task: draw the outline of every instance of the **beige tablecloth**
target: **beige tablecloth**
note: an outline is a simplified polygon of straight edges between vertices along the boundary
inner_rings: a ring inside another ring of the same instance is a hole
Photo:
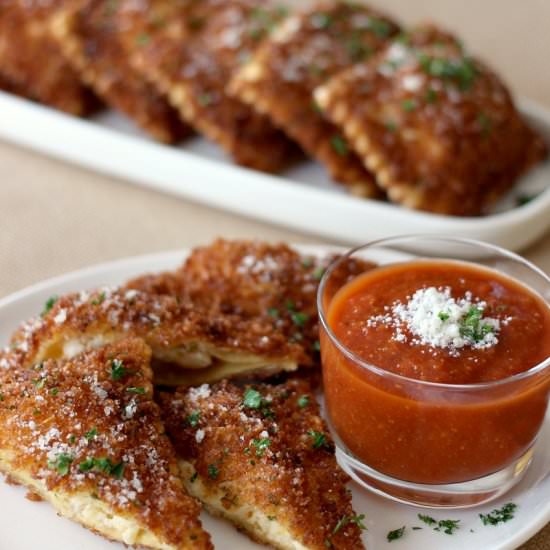
[[[217,236],[257,238],[295,242],[319,242],[317,239],[162,195],[48,159],[4,143],[0,143],[0,282],[0,297],[41,279],[102,261],[138,254],[192,246],[210,241]],[[550,71],[546,69],[550,46],[548,23],[550,19],[550,3],[546,0],[492,0],[461,2],[454,0],[386,0],[379,3],[408,22],[429,16],[459,31],[469,45],[496,66],[519,93],[536,99],[550,107]],[[550,234],[524,253],[546,271],[550,272]],[[550,550],[550,525],[524,546],[525,550]]]

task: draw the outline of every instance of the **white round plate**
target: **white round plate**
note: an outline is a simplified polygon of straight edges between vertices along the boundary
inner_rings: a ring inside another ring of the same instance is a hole
[[[425,550],[500,550],[516,548],[532,536],[550,521],[550,412],[540,437],[535,459],[525,478],[505,497],[486,506],[462,511],[431,511],[391,502],[351,484],[355,509],[358,514],[365,514],[368,529],[363,536],[368,549]],[[0,550],[29,550],[37,547],[43,550],[62,550],[80,548],[88,550],[122,550],[123,545],[109,542],[69,521],[58,517],[48,504],[31,502],[24,498],[25,488],[0,483]],[[52,295],[112,284],[119,284],[136,275],[176,268],[183,260],[187,252],[179,251],[126,259],[99,265],[40,283],[0,300],[0,344],[6,343],[10,335],[19,322],[38,313],[48,298]],[[204,527],[211,533],[216,548],[222,550],[258,550],[262,547],[252,542],[226,523],[203,514]],[[514,519],[498,526],[483,526],[478,515],[499,507],[511,500],[519,506]],[[429,514],[437,519],[460,519],[460,528],[452,535],[436,532],[417,520],[417,513]],[[406,525],[405,536],[388,544],[387,532]],[[325,254],[335,248],[303,246],[298,249],[309,254]],[[422,526],[423,530],[412,530],[413,526]]]

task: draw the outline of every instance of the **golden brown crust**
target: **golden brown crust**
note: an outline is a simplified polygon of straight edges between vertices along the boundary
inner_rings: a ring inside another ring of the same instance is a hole
[[[177,363],[181,356],[181,366],[190,367],[187,357],[200,345],[209,346],[221,354],[247,353],[276,361],[293,363],[295,369],[299,363],[307,363],[308,359],[301,345],[287,341],[285,332],[277,327],[270,318],[249,319],[233,314],[207,314],[204,310],[200,311],[188,302],[183,303],[179,296],[155,295],[129,288],[101,288],[95,291],[68,295],[55,300],[47,312],[21,325],[12,338],[10,346],[0,358],[0,367],[21,364],[27,367],[49,358],[67,357],[86,349],[119,340],[128,335],[144,338],[151,347],[156,358],[163,360],[170,359]],[[202,368],[210,365],[200,364],[194,368]]]
[[[47,361],[30,369],[24,368],[0,369],[0,450],[12,458],[2,466],[9,471],[24,471],[32,478],[45,484],[47,491],[73,498],[91,495],[103,503],[115,514],[133,521],[138,527],[149,530],[170,547],[184,549],[213,548],[198,519],[200,506],[186,494],[178,478],[174,451],[164,432],[157,405],[152,400],[151,370],[149,366],[150,350],[141,340],[127,339],[114,345],[83,354],[70,361]]]
[[[334,179],[348,185],[353,192],[366,196],[381,195],[373,177],[364,167],[361,161],[348,146],[340,131],[319,112],[312,95],[314,89],[333,75],[370,55],[383,47],[389,38],[398,32],[398,26],[388,17],[366,6],[338,1],[324,1],[291,16],[260,46],[251,59],[235,76],[230,84],[230,90],[235,96],[252,105],[259,111],[267,114],[311,155],[324,163]]]
[[[276,16],[267,10],[259,0],[192,0],[177,3],[166,0],[149,0],[138,3],[128,0],[123,0],[119,12],[119,25],[127,30],[125,42],[130,60],[138,70],[165,94],[187,122],[210,139],[218,143],[240,164],[266,171],[276,171],[285,166],[297,156],[297,147],[292,143],[263,116],[259,115],[238,100],[229,97],[225,91],[227,83],[243,56],[253,48]],[[261,11],[268,18],[265,22],[255,14]]]
[[[76,115],[86,115],[97,107],[98,101],[82,82],[79,76],[66,61],[55,41],[50,35],[46,21],[55,3],[47,4],[27,2],[20,0],[3,0],[0,6],[0,77],[3,81],[3,89]]]
[[[217,512],[229,516],[232,510],[249,507],[286,529],[298,543],[311,550],[363,548],[357,518],[352,509],[350,496],[345,486],[348,478],[337,466],[333,445],[324,422],[319,415],[319,407],[309,385],[304,380],[292,380],[280,385],[258,385],[241,388],[225,382],[214,386],[203,386],[158,396],[168,433],[183,463],[192,464],[197,479],[185,481],[188,486],[200,483],[205,501],[211,502],[210,495],[224,494]],[[257,539],[281,547],[265,533],[254,530],[250,534]]]
[[[228,315],[234,316],[251,325],[271,326],[272,330],[282,334],[284,339],[301,349],[300,363],[304,365],[318,365],[318,324],[316,298],[319,282],[325,269],[335,256],[318,257],[302,255],[285,244],[270,244],[258,241],[232,241],[220,239],[209,246],[196,248],[178,272],[142,277],[130,282],[128,286],[145,292],[178,296],[193,304],[193,310],[209,317],[216,318]],[[372,266],[364,262],[352,260],[343,264],[341,276],[345,279],[359,274]]]
[[[545,156],[545,147],[541,139],[526,124],[516,109],[508,90],[496,75],[477,59],[469,57],[455,37],[431,25],[423,25],[403,36],[372,60],[354,67],[335,77],[316,91],[315,97],[327,116],[341,128],[368,168],[376,174],[378,184],[386,190],[390,199],[407,206],[441,213],[459,215],[478,215],[486,212],[497,199],[512,186],[518,177]]]
[[[112,0],[79,0],[79,2],[62,6],[52,18],[52,30],[63,52],[70,63],[81,76],[107,104],[125,114],[142,128],[161,142],[175,143],[191,132],[182,122],[176,110],[171,107],[161,95],[132,68],[121,45],[119,31],[116,24],[118,4]]]

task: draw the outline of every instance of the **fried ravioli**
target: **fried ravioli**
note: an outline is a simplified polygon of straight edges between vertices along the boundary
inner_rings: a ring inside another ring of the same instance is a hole
[[[357,550],[363,548],[360,533],[362,516],[357,516],[352,509],[351,498],[346,488],[347,476],[337,466],[333,445],[324,422],[319,415],[319,408],[308,384],[300,380],[292,380],[280,385],[258,385],[241,388],[226,382],[210,387],[205,385],[158,396],[168,434],[177,450],[182,478],[189,492],[198,498],[212,514],[226,518],[257,541],[282,550],[323,550],[327,548]]]
[[[264,369],[271,373],[283,370],[293,370],[308,360],[302,346],[295,342],[289,342],[284,331],[280,329],[268,318],[250,320],[233,314],[210,315],[198,310],[190,303],[182,303],[178,296],[152,295],[132,288],[103,288],[93,292],[83,292],[62,297],[48,304],[42,315],[24,323],[12,337],[11,345],[0,359],[0,366],[20,364],[28,367],[50,358],[73,358],[82,351],[118,341],[129,335],[143,338],[152,349],[155,360],[180,367],[177,379],[170,378],[176,384],[186,384],[188,376],[192,382],[203,376],[208,380],[223,378],[225,371],[233,372],[236,364],[240,366],[240,370],[249,373]],[[157,383],[167,383],[161,378]]]
[[[398,27],[392,20],[371,8],[349,2],[330,1],[319,3],[288,18],[258,49],[247,64],[234,76],[229,89],[235,96],[251,105],[260,112],[265,113],[309,154],[323,163],[336,181],[346,184],[353,193],[363,196],[373,197],[381,194],[372,176],[351,149],[338,129],[323,117],[313,100],[313,90],[330,77],[353,64],[363,60],[384,46],[390,37],[398,32]]]
[[[195,312],[208,318],[216,318],[231,315],[252,326],[258,325],[271,327],[270,331],[265,333],[266,343],[272,332],[283,334],[283,339],[301,350],[298,360],[300,365],[311,366],[318,364],[318,324],[316,298],[318,286],[325,269],[335,257],[329,256],[322,258],[304,255],[284,244],[270,244],[258,241],[231,241],[219,239],[209,246],[195,249],[177,272],[145,276],[130,282],[128,286],[150,294],[178,296],[192,304]],[[350,259],[342,265],[340,276],[345,280],[357,275],[370,268],[372,264]],[[170,370],[165,368],[166,375],[170,377]],[[214,379],[202,379],[210,382]]]
[[[544,143],[527,125],[516,109],[508,90],[498,77],[480,61],[469,56],[455,37],[431,25],[424,25],[415,29],[395,42],[373,59],[347,70],[316,90],[316,101],[331,120],[339,126],[368,169],[375,173],[378,183],[393,201],[407,206],[444,214],[461,215],[479,215],[487,212],[496,200],[512,186],[515,180],[546,155]]]
[[[240,164],[265,171],[277,171],[298,156],[298,148],[270,123],[268,118],[255,113],[251,108],[226,94],[225,88],[229,79],[242,60],[281,15],[280,11],[267,9],[260,0],[210,0],[173,3],[166,0],[149,0],[138,3],[128,0],[123,0],[119,12],[120,26],[127,29],[126,45],[129,56],[135,67],[161,91],[179,111],[184,120],[211,140],[217,143]]]
[[[11,92],[45,104],[75,115],[86,115],[98,106],[98,101],[84,85],[76,71],[71,68],[61,53],[57,44],[50,35],[46,21],[53,8],[22,0],[3,0],[0,4],[0,73],[1,87]]]
[[[159,93],[132,68],[121,45],[119,31],[116,24],[118,4],[112,0],[84,0],[75,4],[66,3],[52,18],[52,30],[70,64],[78,71],[82,78],[107,104],[123,113],[149,134],[159,141],[174,144],[191,131],[183,124],[178,114]]]
[[[179,478],[174,450],[164,432],[157,405],[152,400],[151,370],[149,366],[150,350],[139,340],[129,339],[67,361],[47,361],[30,369],[22,368],[0,369],[1,396],[0,405],[0,470],[52,504],[58,513],[112,540],[151,549],[213,549],[212,545],[198,518],[201,506],[185,492]]]

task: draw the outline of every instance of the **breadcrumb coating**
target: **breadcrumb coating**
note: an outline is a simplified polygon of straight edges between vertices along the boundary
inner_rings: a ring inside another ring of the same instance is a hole
[[[239,511],[251,510],[277,525],[277,531],[291,533],[295,546],[284,545],[266,529],[259,530],[249,517],[236,523],[254,539],[281,548],[305,548],[314,550],[363,548],[360,535],[361,517],[354,513],[346,484],[348,478],[336,463],[333,444],[325,424],[319,415],[319,406],[309,385],[303,380],[290,380],[284,384],[238,387],[227,382],[179,390],[173,394],[161,393],[159,401],[167,431],[177,450],[188,490],[206,503],[210,511],[234,521],[242,516]]]
[[[179,479],[174,451],[165,434],[158,407],[153,401],[149,349],[140,339],[127,339],[66,361],[49,360],[29,368],[0,369],[0,468],[7,474],[23,472],[34,481],[33,488],[40,487],[40,495],[55,504],[55,497],[62,496],[74,501],[77,511],[73,518],[89,528],[112,538],[117,538],[114,532],[102,532],[102,526],[79,510],[77,504],[91,498],[100,502],[115,516],[130,521],[135,527],[135,533],[130,539],[118,538],[128,544],[141,543],[140,532],[152,532],[167,548],[188,549],[212,549],[209,537],[202,529],[198,516],[201,509],[194,499],[187,495]]]
[[[317,89],[315,93],[316,101],[330,120],[341,128],[350,143],[392,201],[414,208],[451,215],[478,215],[487,213],[492,205],[533,165],[545,157],[546,148],[542,140],[525,122],[515,107],[510,93],[499,77],[480,61],[469,54],[455,37],[433,25],[427,24],[416,28],[401,36],[373,59],[345,71]]]

